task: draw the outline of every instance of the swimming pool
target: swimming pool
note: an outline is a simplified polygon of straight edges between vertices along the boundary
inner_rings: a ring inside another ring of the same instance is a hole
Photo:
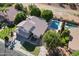
[[[61,28],[61,26],[62,22],[57,20],[52,20],[49,24],[48,29],[60,30]],[[66,28],[70,29],[78,26],[76,25],[71,23],[67,23],[66,21],[65,28]]]
[[[65,26],[67,28],[73,28],[78,26],[75,24],[70,23],[66,23]]]
[[[60,21],[54,20],[52,20],[49,25],[48,27],[49,29],[53,29],[58,30],[61,26],[60,25]]]

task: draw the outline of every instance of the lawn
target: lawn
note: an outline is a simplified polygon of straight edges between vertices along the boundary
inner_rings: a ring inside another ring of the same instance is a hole
[[[79,51],[76,51],[71,54],[73,56],[79,56]]]
[[[6,28],[1,31],[0,32],[0,38],[3,39],[5,38],[5,36],[11,37],[10,36],[11,31],[15,30],[16,27],[10,28],[8,27]]]
[[[40,48],[35,46],[35,45],[32,44],[28,42],[24,42],[23,47],[24,49],[30,52],[36,56],[39,54],[40,50]]]

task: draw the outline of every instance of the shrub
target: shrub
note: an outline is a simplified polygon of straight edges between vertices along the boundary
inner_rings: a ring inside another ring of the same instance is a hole
[[[17,24],[22,21],[26,19],[26,14],[23,12],[21,12],[17,14],[14,21],[15,23],[16,24]]]
[[[34,8],[37,8],[37,6],[33,4],[32,4],[28,6],[30,11]]]
[[[29,5],[30,15],[40,17],[41,13],[40,9],[35,5]]]
[[[46,19],[47,22],[51,19],[53,18],[53,14],[51,10],[43,10],[42,15],[41,16],[45,19]]]
[[[15,9],[20,10],[22,11],[23,9],[23,5],[20,3],[18,3],[15,5]]]
[[[40,17],[41,13],[40,9],[38,8],[33,8],[30,13],[33,17],[34,16]]]

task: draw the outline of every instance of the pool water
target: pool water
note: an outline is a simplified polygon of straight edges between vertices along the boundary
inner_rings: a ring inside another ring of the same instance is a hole
[[[60,25],[59,27],[60,23],[60,21],[54,20],[52,20],[49,25],[48,28],[51,29],[55,29],[55,30],[59,29]]]
[[[77,27],[77,25],[70,23],[66,23],[65,26],[67,28],[72,28]]]
[[[49,25],[48,28],[48,29],[52,29],[56,30],[61,29],[61,21],[56,20],[52,20]],[[77,25],[70,23],[66,23],[65,26],[65,28],[70,28],[68,29],[72,28],[77,27]]]

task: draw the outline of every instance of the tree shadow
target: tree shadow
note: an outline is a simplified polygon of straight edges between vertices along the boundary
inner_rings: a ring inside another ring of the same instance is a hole
[[[22,45],[24,48],[30,52],[34,51],[36,46],[37,45],[34,45],[28,42],[24,42]]]
[[[69,41],[72,41],[73,37],[70,35]]]

